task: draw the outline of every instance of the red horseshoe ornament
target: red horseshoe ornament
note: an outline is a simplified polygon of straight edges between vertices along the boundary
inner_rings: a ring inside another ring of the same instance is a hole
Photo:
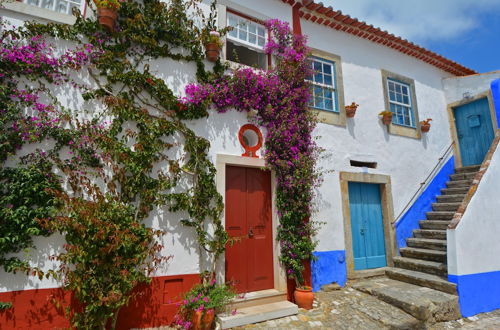
[[[252,157],[259,158],[256,154],[257,151],[262,147],[263,141],[263,137],[261,132],[259,128],[252,124],[244,124],[240,129],[238,134],[238,138],[240,143],[243,147],[245,151],[242,155],[243,156],[248,157]],[[256,133],[258,138],[258,143],[254,146],[249,146],[245,141],[243,137],[244,133],[248,130],[250,130]]]

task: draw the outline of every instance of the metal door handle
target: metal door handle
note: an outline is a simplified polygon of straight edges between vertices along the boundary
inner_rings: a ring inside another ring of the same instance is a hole
[[[361,236],[362,235],[364,235],[365,231],[365,229],[360,229]]]
[[[255,235],[254,234],[252,228],[249,229],[248,237],[251,238]]]

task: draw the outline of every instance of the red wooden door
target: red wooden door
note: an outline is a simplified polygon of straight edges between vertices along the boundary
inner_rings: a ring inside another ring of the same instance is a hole
[[[250,292],[274,288],[273,263],[273,243],[272,236],[271,177],[270,172],[259,169],[231,166],[226,166],[226,181],[225,212],[226,229],[230,237],[242,238],[232,246],[228,246],[226,250],[226,281],[232,281],[238,292]]]

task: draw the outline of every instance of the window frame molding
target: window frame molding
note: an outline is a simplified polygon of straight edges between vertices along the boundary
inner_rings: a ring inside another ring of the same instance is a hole
[[[14,12],[23,15],[29,16],[46,21],[66,24],[71,25],[75,24],[76,19],[73,15],[69,14],[62,13],[52,10],[28,4],[23,1],[17,0],[10,2],[5,2],[2,9]],[[86,16],[87,7],[87,3],[83,0],[81,12],[84,17]]]
[[[390,107],[388,85],[388,80],[393,80],[406,84],[410,87],[412,111],[414,122],[415,120],[415,127],[412,127],[404,125],[395,124],[391,122],[387,127],[390,134],[413,138],[417,139],[421,139],[422,136],[420,128],[420,124],[418,111],[418,107],[416,93],[415,83],[414,79],[409,78],[393,72],[381,68],[382,81],[384,104],[386,110],[390,111]]]
[[[317,114],[318,120],[321,123],[339,126],[346,126],[347,120],[345,106],[344,90],[342,68],[342,61],[340,56],[313,48],[310,55],[315,57],[333,62],[335,70],[334,75],[335,82],[334,80],[335,91],[337,99],[335,100],[339,111],[337,112],[319,109],[308,106],[309,110]],[[311,83],[311,87],[315,85]]]

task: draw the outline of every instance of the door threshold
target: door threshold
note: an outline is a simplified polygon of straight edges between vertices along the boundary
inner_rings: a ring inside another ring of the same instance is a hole
[[[261,305],[271,303],[283,301],[287,300],[287,291],[280,291],[276,289],[268,289],[266,290],[256,291],[238,295],[231,303],[232,308],[241,308]]]
[[[348,279],[359,279],[373,277],[377,276],[381,276],[385,274],[386,270],[389,267],[383,267],[379,268],[365,270],[362,270],[354,271],[352,275],[348,277],[350,278]]]

